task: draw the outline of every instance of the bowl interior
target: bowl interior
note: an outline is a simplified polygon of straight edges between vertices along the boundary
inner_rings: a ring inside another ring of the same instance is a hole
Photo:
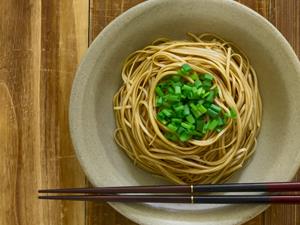
[[[82,165],[93,184],[100,186],[161,184],[166,182],[134,166],[124,153],[118,148],[113,139],[115,125],[112,106],[112,97],[121,84],[120,71],[125,58],[135,50],[143,48],[157,38],[166,37],[173,39],[187,39],[186,32],[196,33],[211,32],[233,42],[245,52],[257,73],[263,104],[263,115],[262,128],[257,142],[256,152],[244,168],[233,177],[231,181],[244,182],[267,181],[285,181],[291,179],[299,165],[299,139],[297,135],[300,129],[300,119],[297,111],[300,107],[299,100],[300,94],[299,63],[294,53],[281,34],[265,20],[257,14],[243,6],[232,1],[198,0],[190,0],[187,5],[185,1],[175,0],[168,0],[162,1],[152,0],[130,10],[106,28],[94,42],[79,69],[74,83],[70,108],[71,128],[72,136],[76,151]],[[117,209],[136,221],[143,224],[154,224],[158,222],[162,224],[190,224],[195,223],[216,224],[217,220],[227,224],[235,224],[259,212],[264,206],[197,205],[173,204],[138,204],[134,205],[114,204]],[[175,222],[167,212],[175,211],[179,217]],[[141,219],[149,217],[152,212],[151,223]]]

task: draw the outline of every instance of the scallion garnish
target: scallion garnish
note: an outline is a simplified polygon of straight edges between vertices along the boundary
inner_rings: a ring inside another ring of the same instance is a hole
[[[157,111],[156,119],[166,127],[165,136],[168,140],[185,142],[191,139],[201,139],[208,132],[220,132],[225,126],[227,122],[227,118],[237,118],[237,113],[232,107],[227,113],[216,103],[215,99],[218,95],[218,89],[216,88],[212,89],[215,82],[213,75],[209,74],[198,74],[194,71],[193,71],[191,66],[187,64],[183,64],[181,68],[177,72],[178,75],[170,75],[169,79],[165,79],[160,82],[155,89],[156,97],[155,95]],[[185,79],[186,75],[190,79]],[[190,81],[191,78],[194,81]]]

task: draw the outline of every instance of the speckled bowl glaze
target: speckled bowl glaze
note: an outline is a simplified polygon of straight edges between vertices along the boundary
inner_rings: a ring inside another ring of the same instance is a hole
[[[164,37],[175,39],[185,38],[187,32],[201,33],[206,32],[211,32],[233,42],[245,51],[257,72],[263,103],[263,120],[256,153],[242,170],[234,175],[231,181],[238,182],[273,181],[287,181],[292,179],[297,170],[300,163],[300,112],[300,65],[297,57],[288,43],[284,38],[267,20],[248,8],[234,1],[222,0],[149,0],[125,12],[106,27],[95,40],[89,49],[78,70],[74,82],[71,96],[70,111],[70,126],[72,138],[77,155],[84,170],[91,182],[96,186],[107,186],[161,184],[165,182],[140,169],[136,168],[123,152],[118,149],[113,139],[113,133],[115,126],[112,105],[112,98],[121,83],[121,68],[125,58],[134,51],[142,48],[157,38]],[[119,204],[110,204],[122,214],[140,224],[152,225],[236,225],[245,222],[263,211],[268,205],[221,205],[157,204]]]

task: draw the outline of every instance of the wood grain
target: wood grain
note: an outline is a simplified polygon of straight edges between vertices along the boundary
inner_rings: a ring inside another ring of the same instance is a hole
[[[85,185],[85,177],[76,158],[72,146],[68,126],[68,110],[69,98],[73,77],[81,57],[88,46],[88,32],[89,2],[86,0],[45,0],[41,2],[41,49],[40,90],[40,106],[41,114],[40,114],[42,138],[41,142],[42,144],[41,153],[44,157],[44,163],[42,176],[46,187],[55,187],[60,186],[64,187],[81,186]],[[85,203],[75,203],[60,201],[58,202],[47,202],[45,206],[47,210],[48,221],[52,224],[63,224],[82,225],[85,221]]]
[[[1,193],[0,208],[0,224],[20,225],[45,224],[84,224],[85,218],[84,203],[72,204],[65,202],[43,202],[37,200],[37,190],[42,187],[67,186],[82,186],[85,182],[85,177],[75,157],[69,137],[67,113],[70,89],[75,70],[82,54],[88,46],[88,1],[78,0],[59,0],[45,1],[28,0],[24,1],[12,0],[10,1],[0,1],[0,22],[1,26],[0,45],[0,101],[1,105],[0,116],[0,149],[0,177],[1,181],[0,188]]]
[[[82,56],[90,43],[109,22],[126,10],[143,0],[30,0],[23,1],[16,0],[0,0],[0,103],[1,107],[0,118],[0,224],[21,225],[39,224],[44,225],[136,225],[119,214],[107,204],[91,203],[57,202],[41,202],[36,199],[37,189],[42,188],[80,186],[88,185],[85,177],[74,154],[68,129],[68,107],[70,90],[75,71]],[[238,0],[243,4],[253,9],[269,20],[282,32],[300,57],[300,0]],[[300,207],[293,205],[277,205],[271,207],[264,213],[249,221],[246,225],[300,225]],[[300,172],[295,179],[300,180]]]

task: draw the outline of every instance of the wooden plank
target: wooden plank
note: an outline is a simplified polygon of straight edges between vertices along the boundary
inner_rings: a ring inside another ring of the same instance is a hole
[[[41,153],[44,158],[42,177],[46,188],[57,187],[72,187],[85,185],[85,177],[75,156],[72,146],[69,132],[68,119],[68,109],[70,92],[74,74],[82,56],[88,46],[88,34],[89,0],[42,0],[41,9],[42,23],[41,38],[41,77],[40,86],[41,116],[42,142]],[[59,201],[57,202],[46,202],[44,205],[47,211],[47,219],[44,220],[51,224],[64,224],[81,225],[85,223],[85,203]]]
[[[90,0],[90,42],[98,35],[101,30],[115,18],[123,12],[139,3],[143,2],[143,0]]]
[[[21,225],[42,224],[84,224],[84,203],[47,202],[37,201],[37,189],[57,186],[80,186],[84,184],[85,178],[74,155],[69,136],[67,120],[68,100],[73,75],[82,54],[88,45],[88,0],[40,1],[29,0],[25,1],[11,0],[13,1],[0,1],[0,95],[1,108],[0,113],[0,177],[1,181],[0,190],[0,224]]]
[[[0,83],[0,103],[1,107],[0,114],[0,178],[1,182],[0,187],[0,224],[20,225],[27,224],[45,224],[43,220],[43,215],[44,211],[41,204],[36,197],[36,191],[41,182],[40,132],[39,123],[39,96],[40,40],[40,5],[38,1],[24,1],[21,5],[19,1],[13,0],[11,1],[0,1]]]

